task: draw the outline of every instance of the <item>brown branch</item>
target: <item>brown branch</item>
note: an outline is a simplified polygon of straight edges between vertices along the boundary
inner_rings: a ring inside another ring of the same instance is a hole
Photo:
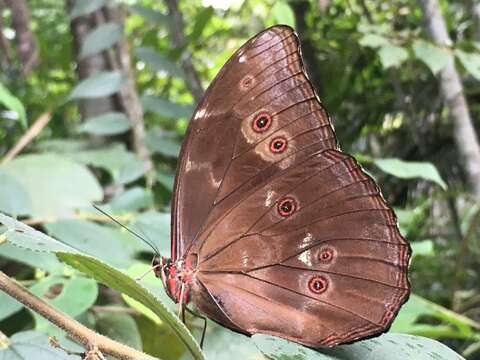
[[[145,139],[146,133],[145,129],[143,108],[136,89],[134,72],[131,65],[130,47],[125,37],[116,45],[117,51],[118,61],[122,73],[128,81],[122,88],[120,92],[121,104],[131,123],[132,127],[132,137],[133,149],[142,161],[144,161],[147,172],[147,183],[151,186],[154,180],[154,174],[153,172],[154,166],[151,154],[145,143]],[[126,8],[119,6],[119,20],[124,25],[127,12]]]
[[[75,340],[89,350],[96,348],[103,353],[111,355],[120,359],[155,359],[155,358],[142,352],[117,342],[93,331],[56,309],[21,286],[16,282],[0,271],[0,289],[20,302],[33,311],[44,317],[49,321],[65,331]]]
[[[177,0],[164,0],[169,10],[170,24],[170,34],[172,41],[173,49],[183,49],[180,58],[182,68],[186,78],[186,85],[192,94],[197,104],[202,100],[204,91],[199,78],[192,61],[192,53],[186,48],[187,44],[187,40],[184,31],[184,21],[183,16],[179,9]]]
[[[49,122],[51,119],[51,115],[52,115],[51,111],[48,111],[39,116],[39,117],[30,127],[18,141],[14,146],[14,147],[10,149],[4,157],[1,162],[2,164],[6,163],[11,160],[40,133],[43,129]]]
[[[455,67],[455,62],[453,54],[449,53],[447,56],[447,65],[440,71],[439,75],[440,89],[454,125],[453,135],[458,149],[462,157],[467,177],[477,200],[480,200],[480,147],[469,110],[460,77]],[[452,41],[448,34],[446,24],[440,9],[439,0],[418,0],[422,8],[427,30],[430,36],[435,43],[440,46],[452,46]]]
[[[30,15],[26,0],[5,0],[6,4],[12,11],[12,25],[16,32],[17,46],[17,52],[22,64],[22,74],[25,76],[29,74],[35,65],[37,65],[39,61],[38,52],[38,48],[33,34],[30,28]]]

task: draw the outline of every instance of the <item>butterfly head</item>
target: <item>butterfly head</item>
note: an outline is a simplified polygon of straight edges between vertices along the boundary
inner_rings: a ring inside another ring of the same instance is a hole
[[[176,303],[182,302],[184,304],[188,303],[189,299],[189,284],[191,280],[191,271],[188,271],[185,267],[182,260],[178,260],[174,262],[170,259],[163,257],[155,256],[152,262],[152,265],[155,275],[162,280],[167,295]]]

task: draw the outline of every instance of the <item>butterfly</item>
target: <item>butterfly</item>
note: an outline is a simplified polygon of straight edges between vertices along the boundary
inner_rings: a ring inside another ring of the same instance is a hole
[[[171,258],[155,257],[153,264],[156,275],[161,278],[168,294],[183,309],[189,302],[211,319],[233,330],[249,335],[259,333],[277,336],[312,347],[329,347],[380,334],[388,329],[403,303],[407,300],[410,287],[407,275],[411,247],[399,232],[395,214],[384,199],[378,187],[352,156],[340,150],[331,121],[305,72],[298,38],[293,29],[284,25],[277,25],[261,32],[249,40],[228,60],[211,84],[194,112],[181,148],[172,201]]]

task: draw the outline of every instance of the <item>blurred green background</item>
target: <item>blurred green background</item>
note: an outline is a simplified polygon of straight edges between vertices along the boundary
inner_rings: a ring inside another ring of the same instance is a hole
[[[390,331],[430,337],[439,340],[468,359],[480,359],[480,180],[480,153],[476,132],[480,122],[480,6],[477,1],[439,1],[303,0],[281,1],[266,0],[118,1],[94,0],[0,0],[0,211],[135,276],[148,268],[152,254],[149,248],[94,210],[91,203],[103,203],[103,208],[124,224],[139,230],[158,245],[163,254],[169,255],[170,202],[178,152],[190,117],[204,90],[230,55],[249,38],[270,25],[281,23],[293,26],[300,37],[307,69],[318,93],[331,116],[342,149],[355,155],[368,172],[377,180],[387,200],[395,208],[403,235],[408,238],[414,251],[410,275],[414,294],[402,310]],[[70,315],[101,332],[165,359],[180,359],[186,352],[170,330],[135,302],[60,262],[54,255],[16,247],[0,235],[0,269]],[[62,332],[0,292],[0,334],[6,342],[28,330],[61,336]],[[250,339],[210,324],[206,342],[206,354],[221,359],[234,352],[241,358],[262,358]],[[143,281],[168,304],[159,280],[149,276]],[[190,325],[198,339],[201,321],[189,319]],[[446,33],[435,23],[440,18],[445,23]]]

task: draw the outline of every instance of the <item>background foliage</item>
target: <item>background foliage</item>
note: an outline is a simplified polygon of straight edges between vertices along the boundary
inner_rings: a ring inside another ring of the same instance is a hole
[[[410,274],[414,294],[401,311],[390,332],[425,336],[439,340],[468,359],[480,359],[480,277],[479,204],[468,182],[471,177],[463,163],[450,114],[440,94],[441,73],[448,65],[448,57],[453,55],[475,129],[480,122],[480,7],[470,0],[440,1],[440,5],[452,43],[441,47],[430,40],[422,13],[422,1],[400,0],[385,2],[362,0],[275,1],[271,0],[175,1],[132,0],[121,2],[101,0],[75,1],[31,0],[22,11],[28,15],[25,27],[18,26],[12,1],[0,1],[0,212],[17,218],[83,254],[81,258],[68,252],[58,257],[53,252],[31,252],[32,243],[8,235],[0,236],[0,269],[58,308],[96,330],[163,359],[179,359],[188,356],[188,350],[164,317],[162,322],[147,306],[145,297],[134,298],[120,274],[110,279],[100,277],[108,265],[134,278],[148,268],[152,255],[151,249],[93,209],[92,203],[102,204],[102,208],[155,243],[163,254],[169,254],[170,201],[177,157],[189,119],[202,93],[226,60],[248,38],[268,26],[282,22],[297,28],[310,76],[333,121],[342,149],[354,154],[379,183],[385,196],[396,210],[403,234],[410,240],[414,253]],[[22,343],[41,344],[47,334],[63,338],[63,332],[0,292],[0,350],[8,344],[23,354]],[[267,338],[250,339],[209,323],[205,351],[208,357],[221,359],[235,352],[241,358],[261,358],[261,353],[275,359],[275,351],[297,356],[288,346]],[[170,309],[176,309],[165,295],[159,280],[149,275],[141,283]],[[198,339],[202,322],[189,317],[187,323]]]

